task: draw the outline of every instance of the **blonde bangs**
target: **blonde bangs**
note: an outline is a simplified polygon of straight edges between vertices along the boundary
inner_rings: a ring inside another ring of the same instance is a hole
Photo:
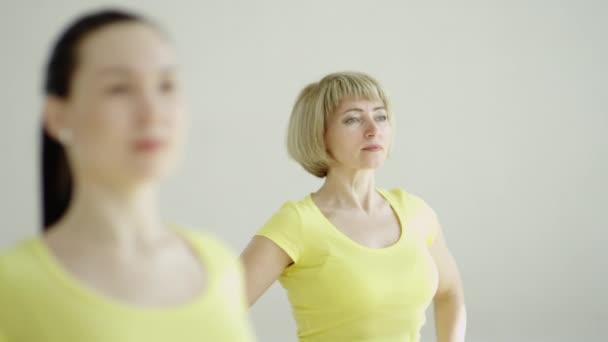
[[[362,73],[354,72],[341,72],[328,75],[319,82],[319,87],[322,92],[323,106],[325,117],[326,118],[333,113],[345,98],[372,101],[382,101],[390,117],[388,98],[382,86],[374,79],[370,76]]]

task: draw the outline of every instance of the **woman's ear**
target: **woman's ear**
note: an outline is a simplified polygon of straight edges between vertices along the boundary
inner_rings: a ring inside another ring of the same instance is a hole
[[[56,140],[63,145],[68,145],[72,140],[72,131],[67,125],[65,105],[65,100],[55,96],[47,96],[44,104],[43,113],[43,120],[44,128],[48,135]]]

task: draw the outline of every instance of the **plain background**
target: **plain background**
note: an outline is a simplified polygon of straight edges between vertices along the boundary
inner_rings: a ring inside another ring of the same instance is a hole
[[[396,140],[390,161],[377,173],[379,187],[402,187],[425,198],[438,213],[465,284],[469,320],[468,341],[604,341],[608,316],[606,230],[608,98],[608,4],[604,1],[248,1],[218,0],[174,3],[167,1],[124,1],[125,5],[155,19],[166,29],[178,48],[191,116],[187,150],[181,167],[163,189],[163,206],[166,218],[215,233],[240,252],[253,234],[285,200],[302,198],[321,184],[287,157],[285,146],[286,125],[293,101],[302,87],[330,72],[345,70],[366,71],[380,80],[390,92],[396,116]],[[38,138],[40,119],[42,70],[52,41],[71,19],[83,11],[100,7],[100,1],[2,1],[0,8],[2,122],[0,126],[1,175],[0,180],[0,246],[7,246],[38,231]],[[295,341],[295,327],[283,289],[276,283],[250,312],[260,341]],[[423,341],[434,341],[431,320],[423,330]]]

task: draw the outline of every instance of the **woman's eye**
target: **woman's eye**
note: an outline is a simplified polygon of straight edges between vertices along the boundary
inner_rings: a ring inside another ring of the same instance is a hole
[[[349,118],[345,120],[344,121],[345,124],[353,124],[359,121],[358,118],[350,117],[352,118]]]
[[[160,86],[160,90],[164,93],[168,93],[173,91],[175,87],[175,85],[173,81],[164,81],[166,82],[162,82]]]
[[[108,93],[115,95],[123,94],[128,93],[130,89],[128,85],[124,84],[115,84],[117,85],[113,85],[108,88]]]
[[[376,117],[376,120],[382,122],[387,121],[388,119],[387,115],[380,115]]]

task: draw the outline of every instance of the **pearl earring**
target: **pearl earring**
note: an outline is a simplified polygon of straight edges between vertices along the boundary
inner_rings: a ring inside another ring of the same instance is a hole
[[[68,144],[72,139],[72,133],[70,130],[66,129],[63,129],[58,132],[58,138],[60,142],[64,144]]]

